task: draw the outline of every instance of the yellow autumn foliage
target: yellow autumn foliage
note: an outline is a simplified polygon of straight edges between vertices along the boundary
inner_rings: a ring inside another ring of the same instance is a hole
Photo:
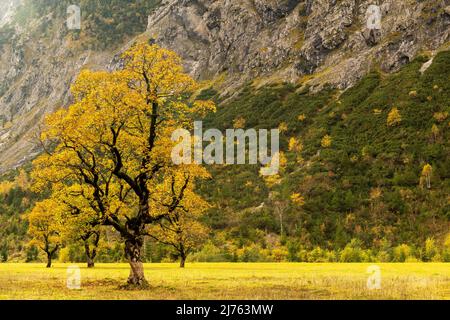
[[[392,108],[388,115],[387,121],[387,125],[389,126],[393,126],[397,125],[401,123],[402,119],[401,115],[399,111],[395,106],[394,108]]]

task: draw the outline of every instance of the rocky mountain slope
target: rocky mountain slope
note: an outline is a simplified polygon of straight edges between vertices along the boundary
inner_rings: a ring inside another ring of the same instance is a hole
[[[413,58],[419,51],[436,49],[448,40],[449,35],[450,9],[444,1],[379,1],[381,20],[381,30],[370,30],[367,23],[374,15],[367,13],[369,6],[378,2],[347,0],[338,1],[266,0],[215,1],[207,0],[191,1],[168,1],[149,18],[149,33],[155,35],[158,42],[179,52],[185,60],[190,71],[197,76],[209,78],[226,71],[231,77],[233,83],[251,80],[259,76],[271,76],[283,81],[295,81],[306,75],[315,74],[318,79],[313,85],[329,83],[343,89],[352,85],[372,67],[379,66],[383,71],[392,72]]]
[[[418,1],[404,0],[369,1],[361,0],[234,0],[202,0],[152,1],[151,10],[140,1],[112,1],[107,4],[94,0],[81,0],[82,20],[82,31],[68,30],[65,23],[68,1],[59,1],[57,5],[49,1],[12,1],[0,0],[1,11],[5,12],[0,23],[0,172],[19,166],[40,151],[33,138],[45,114],[70,102],[68,91],[70,84],[82,68],[110,68],[117,54],[136,37],[150,37],[163,46],[173,49],[183,57],[188,71],[199,79],[208,80],[224,94],[233,93],[249,81],[259,84],[285,81],[306,84],[316,91],[327,84],[343,90],[349,88],[372,69],[380,69],[385,72],[393,72],[422,52],[427,51],[432,55],[448,43],[450,19],[449,0]],[[374,17],[366,12],[371,4],[380,5],[381,30],[368,30],[367,20]],[[125,23],[136,20],[138,27],[131,29]],[[103,15],[98,16],[99,6],[106,11]],[[124,14],[115,15],[119,7]],[[10,9],[19,6],[12,14]],[[127,32],[125,37],[116,37]],[[95,29],[101,23],[102,29]],[[144,26],[148,16],[148,26]]]

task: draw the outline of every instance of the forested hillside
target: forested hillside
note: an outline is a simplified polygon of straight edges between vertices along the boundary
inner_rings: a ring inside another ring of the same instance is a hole
[[[445,51],[436,55],[430,67],[421,74],[420,70],[429,57],[420,56],[396,73],[387,74],[375,69],[353,87],[343,92],[328,87],[317,93],[310,92],[300,79],[297,85],[283,83],[260,87],[249,82],[235,97],[220,97],[214,87],[204,90],[198,98],[206,99],[213,98],[219,103],[218,112],[206,119],[205,126],[216,128],[279,128],[282,133],[282,169],[278,176],[265,179],[259,176],[259,166],[221,166],[209,167],[213,178],[201,185],[201,191],[212,207],[203,221],[211,228],[210,239],[191,259],[201,261],[398,261],[412,260],[435,261],[450,261],[450,167],[449,163],[450,97],[450,51]],[[37,258],[37,250],[27,245],[26,222],[23,218],[37,198],[29,189],[29,182],[24,171],[3,178],[0,190],[1,260],[33,260]],[[170,249],[154,244],[149,240],[145,247],[147,261],[159,261],[172,258]],[[122,253],[120,246],[109,246],[106,242],[98,259],[108,261],[120,261]],[[83,260],[83,252],[73,245],[65,250],[64,259]]]
[[[249,85],[233,100],[224,104],[210,122],[213,127],[227,128],[238,122],[246,127],[281,127],[286,160],[284,171],[274,180],[263,182],[258,175],[258,168],[235,166],[214,169],[215,179],[203,189],[217,206],[210,214],[209,223],[218,229],[229,230],[224,237],[238,246],[258,243],[262,249],[268,245],[268,233],[280,235],[280,218],[283,222],[284,242],[290,248],[313,248],[317,246],[331,250],[345,247],[349,242],[355,247],[370,248],[382,255],[386,255],[385,249],[408,243],[412,252],[419,253],[427,238],[434,238],[437,243],[442,243],[449,230],[450,206],[449,190],[450,186],[449,104],[450,51],[439,53],[430,68],[421,74],[419,70],[429,58],[419,57],[395,74],[387,75],[375,70],[354,87],[342,93],[330,89],[314,94],[295,86],[282,84],[257,89]]]
[[[67,0],[44,0],[40,1],[24,0],[17,13],[17,19],[24,28],[30,20],[39,19],[39,27],[34,30],[34,36],[40,39],[53,36],[57,30],[63,29],[66,36],[70,36],[72,40],[78,43],[84,48],[99,50],[103,50],[109,47],[119,45],[126,37],[141,33],[146,30],[148,16],[161,2],[161,0],[137,0],[133,1],[117,0],[81,0],[76,3],[80,9],[82,25],[81,29],[75,32],[67,29],[64,25],[68,7],[74,4],[73,1]]]

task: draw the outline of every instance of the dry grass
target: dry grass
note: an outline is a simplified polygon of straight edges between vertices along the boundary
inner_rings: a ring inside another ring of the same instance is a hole
[[[82,286],[80,290],[70,290],[66,288],[66,272],[68,265],[57,264],[51,269],[47,269],[41,264],[0,264],[0,299],[211,299],[215,300],[228,299],[450,299],[450,265],[443,263],[431,263],[379,264],[382,274],[382,287],[378,290],[368,290],[366,284],[368,276],[366,271],[369,264],[310,264],[278,263],[236,264],[224,263],[204,264],[188,264],[185,270],[180,269],[174,264],[146,264],[146,276],[151,284],[151,289],[142,291],[130,291],[120,290],[119,286],[125,282],[129,269],[127,264],[98,264],[95,269],[88,269],[81,265]]]

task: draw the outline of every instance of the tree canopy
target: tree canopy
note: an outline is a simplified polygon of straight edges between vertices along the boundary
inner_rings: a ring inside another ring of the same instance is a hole
[[[75,102],[67,109],[61,109],[48,117],[41,137],[47,152],[34,161],[33,179],[36,191],[48,188],[73,207],[78,209],[81,216],[90,218],[92,224],[111,226],[120,233],[125,243],[125,253],[131,264],[130,285],[146,285],[141,258],[141,250],[148,225],[161,221],[177,210],[189,211],[199,199],[192,187],[196,179],[209,177],[208,172],[198,164],[175,166],[171,160],[171,151],[175,142],[170,139],[173,131],[180,128],[191,129],[194,119],[216,109],[212,101],[190,101],[190,95],[196,88],[196,82],[183,71],[180,58],[173,52],[148,43],[138,43],[122,54],[122,69],[111,72],[86,70],[81,73],[71,88]]]

